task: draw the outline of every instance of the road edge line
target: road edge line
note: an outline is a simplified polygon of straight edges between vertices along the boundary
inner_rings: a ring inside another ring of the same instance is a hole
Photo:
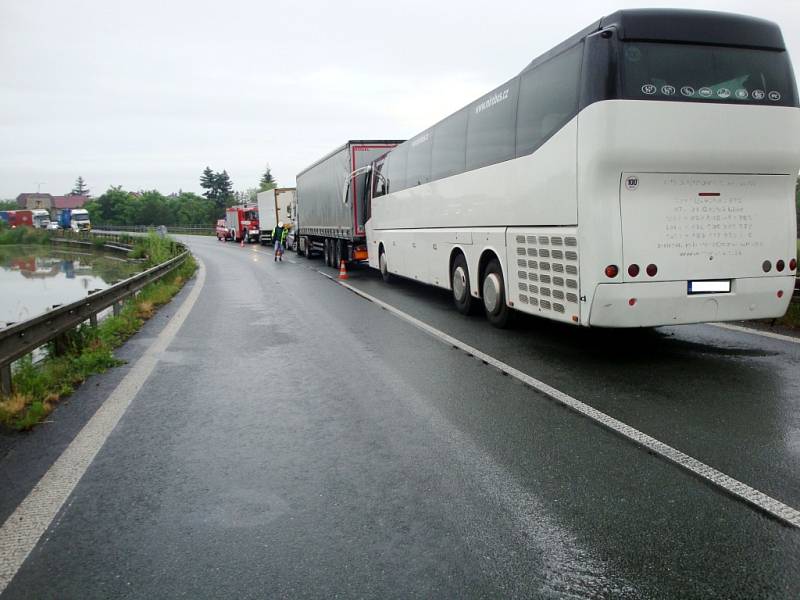
[[[678,466],[735,498],[762,511],[777,520],[800,529],[800,511],[749,486],[641,431],[620,421],[485,353],[377,298],[333,276],[318,270],[320,274],[365,299],[372,302],[434,337],[479,359],[522,382],[560,404],[590,419],[617,434]]]
[[[758,329],[726,323],[707,323],[707,324],[718,328],[745,333],[751,334],[792,343],[800,344],[800,338],[785,335],[772,332],[764,331]]]
[[[198,258],[194,258],[199,265],[194,286],[153,343],[135,363],[129,371],[72,441],[0,528],[0,595],[6,589],[55,518],[157,364],[160,356],[170,344],[193,308],[205,283],[206,275],[205,264]]]

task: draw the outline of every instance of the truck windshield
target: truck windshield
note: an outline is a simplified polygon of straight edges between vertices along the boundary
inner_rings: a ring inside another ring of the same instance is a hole
[[[624,97],[631,99],[648,99],[666,101],[686,101],[775,106],[797,106],[796,91],[787,52],[781,51],[683,44],[640,42],[622,43],[623,85]]]
[[[85,214],[73,214],[72,217],[73,220],[81,222],[89,220],[89,216]]]

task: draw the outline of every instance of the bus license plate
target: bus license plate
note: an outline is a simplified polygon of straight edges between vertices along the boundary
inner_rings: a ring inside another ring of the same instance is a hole
[[[731,289],[731,280],[719,280],[713,281],[705,280],[703,281],[688,281],[688,294],[698,294],[721,293],[730,293]]]

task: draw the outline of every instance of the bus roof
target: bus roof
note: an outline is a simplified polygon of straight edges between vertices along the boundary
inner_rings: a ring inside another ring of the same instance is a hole
[[[616,27],[620,39],[627,40],[668,42],[741,47],[777,50],[785,50],[785,43],[778,25],[768,20],[731,13],[683,9],[657,9],[632,9],[620,10],[598,20],[532,61],[523,71],[523,73],[578,43],[588,35],[609,27]]]

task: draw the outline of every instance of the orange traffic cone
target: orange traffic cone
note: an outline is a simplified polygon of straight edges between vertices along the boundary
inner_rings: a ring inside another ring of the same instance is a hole
[[[345,262],[343,258],[340,263],[340,268],[338,278],[340,280],[345,280],[349,279],[349,277],[346,271]]]

